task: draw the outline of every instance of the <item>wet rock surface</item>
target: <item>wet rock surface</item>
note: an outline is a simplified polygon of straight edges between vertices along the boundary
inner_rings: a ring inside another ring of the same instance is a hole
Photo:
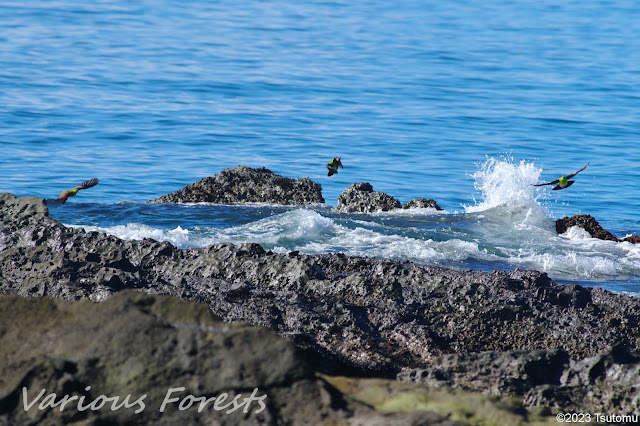
[[[367,182],[356,182],[348,187],[339,195],[338,199],[337,210],[345,212],[358,212],[365,213],[379,211],[387,211],[402,207],[400,202],[393,197],[382,192],[374,191],[372,185]]]
[[[302,205],[312,203],[324,203],[320,184],[314,182],[308,178],[291,179],[274,173],[266,168],[252,168],[244,166],[226,169],[213,177],[207,177],[185,187],[180,190],[149,201],[159,203],[174,203],[199,202],[222,203],[232,204],[237,203],[258,202],[291,205]]]
[[[634,244],[640,244],[640,235],[636,235],[630,236],[620,239],[602,227],[592,215],[582,215],[577,215],[560,219],[556,221],[556,230],[558,234],[562,234],[572,227],[575,226],[579,227],[585,230],[594,238],[610,241],[621,242],[625,241]]]
[[[603,228],[597,221],[595,218],[590,215],[574,215],[576,216],[562,218],[556,221],[556,230],[558,234],[562,234],[572,227],[577,226],[585,230],[594,238],[613,241],[621,241],[611,233]]]
[[[417,198],[410,201],[402,205],[402,209],[417,208],[431,208],[435,209],[439,211],[443,210],[437,203],[434,199]]]
[[[629,242],[633,244],[640,244],[640,235],[633,235],[624,238],[620,241],[624,241]]]
[[[494,272],[460,271],[415,265],[411,263],[345,256],[341,254],[305,255],[294,252],[282,254],[266,251],[256,244],[218,244],[202,249],[180,250],[169,244],[151,240],[125,241],[100,233],[67,228],[47,216],[47,207],[40,198],[18,198],[6,193],[0,196],[2,223],[0,230],[0,292],[29,296],[43,296],[66,299],[104,300],[121,289],[136,288],[149,293],[167,294],[208,304],[211,311],[228,323],[242,322],[268,327],[289,338],[310,359],[316,371],[328,374],[373,376],[392,378],[402,371],[436,368],[447,355],[460,354],[459,365],[469,365],[467,353],[523,351],[522,365],[530,365],[527,356],[548,358],[552,371],[569,371],[565,364],[587,362],[615,345],[624,347],[630,361],[625,364],[631,371],[637,364],[635,351],[640,341],[640,299],[572,285],[558,286],[542,273],[531,271]],[[513,394],[526,401],[549,401],[562,407],[561,399],[537,397],[507,387],[503,390],[489,377],[468,388],[480,391]],[[521,375],[522,371],[499,362],[495,368],[492,356],[486,356],[485,369],[496,368],[495,375],[518,376],[523,389],[538,389],[550,383],[538,383]],[[626,374],[609,377],[619,399],[637,402],[635,386]],[[599,405],[587,398],[575,401],[585,411]],[[527,352],[548,351],[546,356]],[[455,379],[443,380],[455,386]]]

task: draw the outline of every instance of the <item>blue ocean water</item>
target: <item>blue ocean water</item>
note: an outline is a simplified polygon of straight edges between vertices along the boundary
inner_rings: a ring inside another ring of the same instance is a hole
[[[630,292],[640,292],[640,250],[631,245],[596,241],[577,231],[558,237],[553,229],[554,218],[588,212],[618,237],[640,233],[639,105],[640,59],[640,9],[631,1],[592,1],[382,2],[303,1],[189,2],[103,0],[88,3],[55,1],[0,2],[0,192],[51,198],[86,179],[99,176],[101,183],[49,212],[67,225],[92,227],[132,239],[145,236],[168,240],[181,247],[201,246],[220,241],[255,241],[273,250],[336,252],[403,259],[458,268],[543,270],[560,282],[576,282]],[[328,206],[302,209],[268,206],[152,205],[144,202],[236,165],[263,166],[288,177],[309,177],[321,184]],[[332,210],[341,191],[355,181],[365,181],[405,202],[416,197],[434,198],[447,212],[415,211],[383,215],[343,215]],[[589,161],[589,167],[576,177],[576,183],[564,192],[530,186],[579,169]],[[341,155],[345,168],[329,179],[323,166],[333,157]]]

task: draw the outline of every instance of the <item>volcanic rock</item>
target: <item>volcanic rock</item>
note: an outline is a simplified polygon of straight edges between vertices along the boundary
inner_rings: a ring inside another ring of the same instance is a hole
[[[443,210],[437,203],[435,200],[431,199],[420,198],[416,198],[402,205],[402,209],[417,208],[433,208],[439,211]]]
[[[344,212],[360,212],[365,213],[379,211],[387,211],[402,207],[400,202],[390,195],[380,192],[374,191],[372,185],[367,182],[356,182],[348,187],[339,195],[338,199],[337,210]]]
[[[558,234],[562,234],[572,227],[577,226],[585,230],[594,238],[605,240],[620,242],[625,241],[634,244],[640,244],[640,235],[633,235],[620,239],[616,237],[611,233],[603,228],[591,215],[574,215],[576,216],[562,218],[556,221],[556,230]]]
[[[556,230],[558,234],[562,234],[572,227],[577,226],[585,230],[594,238],[613,241],[621,241],[608,231],[603,228],[597,221],[597,220],[590,215],[585,215],[583,214],[556,220]]]
[[[624,241],[629,242],[633,244],[640,244],[640,235],[633,235],[624,238],[620,241]]]
[[[226,169],[213,177],[207,177],[185,187],[180,190],[149,201],[157,203],[171,203],[202,202],[230,204],[256,202],[290,205],[302,205],[312,203],[324,203],[321,191],[321,185],[307,178],[300,178],[296,180],[278,175],[265,168],[252,168],[244,166]]]
[[[580,411],[586,405],[594,412],[638,413],[638,402],[640,398],[640,354],[621,345],[615,345],[594,356],[578,360],[570,358],[567,352],[561,349],[525,351],[486,352],[448,355],[432,359],[427,368],[409,370],[398,374],[398,380],[426,384],[437,387],[451,387],[469,390],[477,390],[496,395],[512,395],[522,397],[525,405],[534,406],[542,405]]]
[[[188,424],[199,418],[225,420],[232,424],[264,424],[280,419],[290,422],[322,418],[328,409],[322,402],[323,389],[310,368],[293,345],[270,331],[241,324],[226,324],[213,317],[205,304],[195,304],[175,298],[153,296],[138,292],[125,291],[116,294],[107,301],[98,304],[88,301],[72,303],[60,300],[6,296],[0,298],[0,375],[0,415],[11,424],[64,424],[98,418],[121,424],[133,420],[143,424],[160,417],[163,424]],[[175,402],[160,415],[159,410],[169,389],[185,387],[171,396],[216,396],[227,392],[230,402],[238,394],[247,399],[256,388],[258,397],[265,395],[264,408],[255,399],[244,413],[242,407],[232,413],[215,409],[211,402],[201,414],[196,407],[181,412]],[[57,393],[57,401],[65,395],[85,396],[85,406],[102,394],[110,397],[131,395],[130,403],[148,395],[131,409],[110,410],[111,402],[102,410],[79,410],[77,403],[72,402],[63,410],[38,408],[49,393]],[[47,390],[36,406],[25,412],[23,388],[27,390],[28,402],[34,401],[42,389]]]

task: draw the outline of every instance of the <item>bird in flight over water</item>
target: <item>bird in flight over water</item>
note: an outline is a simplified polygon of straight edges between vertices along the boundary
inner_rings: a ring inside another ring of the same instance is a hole
[[[334,157],[326,166],[328,170],[328,176],[332,176],[333,174],[338,173],[338,166],[344,168],[341,162],[341,157]]]
[[[72,189],[65,190],[61,192],[58,198],[53,200],[47,200],[50,201],[64,204],[68,198],[76,195],[79,190],[87,189],[93,187],[99,183],[99,178],[94,178],[87,181],[83,182]]]
[[[558,184],[551,190],[559,190],[567,188],[572,185],[576,181],[569,180],[585,169],[589,166],[590,162],[588,162],[584,167],[577,171],[566,176],[562,176],[558,179],[549,182],[538,184],[534,184],[533,186],[553,185]]]

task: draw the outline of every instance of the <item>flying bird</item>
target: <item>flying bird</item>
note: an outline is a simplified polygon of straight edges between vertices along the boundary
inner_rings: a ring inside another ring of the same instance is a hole
[[[338,173],[338,166],[344,168],[341,162],[341,157],[334,157],[326,166],[328,170],[328,176],[332,176],[333,174]]]
[[[51,201],[56,202],[64,204],[68,198],[76,195],[79,190],[87,189],[93,187],[99,183],[99,178],[94,178],[87,181],[83,182],[72,189],[65,190],[61,192],[58,198],[54,200],[48,200]]]
[[[577,171],[566,176],[562,176],[558,179],[549,182],[538,184],[534,184],[533,186],[553,185],[558,184],[551,190],[559,190],[567,188],[572,185],[576,181],[568,180],[575,176],[579,173],[587,168],[590,163],[589,161],[584,167]]]

